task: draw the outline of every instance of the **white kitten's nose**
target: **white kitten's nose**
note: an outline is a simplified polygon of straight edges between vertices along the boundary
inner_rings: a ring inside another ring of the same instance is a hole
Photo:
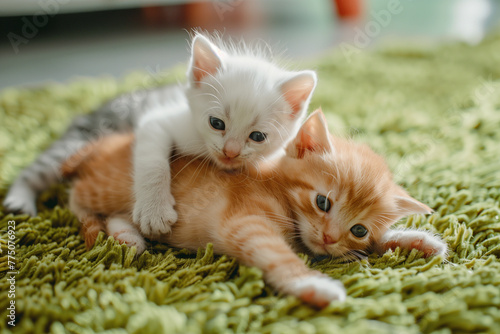
[[[234,139],[228,139],[225,144],[223,148],[223,152],[226,157],[231,158],[235,158],[239,156],[241,151],[241,147],[239,143]]]

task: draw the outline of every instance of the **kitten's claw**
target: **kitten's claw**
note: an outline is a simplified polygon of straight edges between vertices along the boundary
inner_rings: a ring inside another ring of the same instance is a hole
[[[160,236],[160,235],[170,233],[172,225],[177,221],[178,217],[177,213],[174,208],[175,202],[172,195],[170,200],[152,204],[153,203],[144,203],[144,201],[137,201],[134,208],[133,217],[134,221],[138,223],[142,234],[148,238],[153,239]]]
[[[346,292],[344,286],[340,281],[331,279],[331,278],[324,276],[308,276],[308,277],[296,279],[291,283],[291,293],[306,302],[314,306],[322,308],[328,306],[333,301],[343,302],[346,298]]]

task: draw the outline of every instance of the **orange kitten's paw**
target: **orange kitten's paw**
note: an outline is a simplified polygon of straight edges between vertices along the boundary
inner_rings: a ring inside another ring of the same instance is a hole
[[[139,223],[140,229],[142,234],[147,237],[153,239],[163,234],[168,234],[171,230],[171,226],[177,221],[178,217],[177,213],[174,208],[175,201],[170,193],[169,199],[163,201],[156,199],[153,204],[145,201],[137,201],[134,208],[133,215],[134,221]]]
[[[136,247],[137,251],[136,255],[139,255],[143,253],[146,248],[146,243],[143,237],[139,235],[136,231],[130,230],[123,230],[113,234],[114,239],[122,243],[124,243],[128,245],[126,246],[132,247]]]
[[[346,298],[346,292],[344,286],[340,281],[331,279],[331,278],[323,276],[308,276],[308,277],[296,279],[292,282],[290,289],[291,293],[301,299],[305,302],[314,306],[322,308],[328,306],[333,301],[338,301],[343,302]]]
[[[125,243],[130,247],[136,247],[137,251],[137,255],[141,254],[146,248],[146,242],[143,237],[135,226],[126,218],[118,216],[114,217],[110,217],[105,225],[106,229],[106,233],[112,236],[121,243]]]
[[[391,230],[385,234],[385,249],[394,249],[398,247],[405,249],[416,249],[424,253],[425,257],[440,255],[444,256],[447,254],[448,250],[447,244],[439,237],[427,231],[419,230]]]
[[[447,245],[443,242],[437,238],[429,237],[422,237],[424,238],[414,240],[410,245],[410,249],[417,249],[424,253],[425,257],[433,256],[438,255],[446,255],[447,251]]]

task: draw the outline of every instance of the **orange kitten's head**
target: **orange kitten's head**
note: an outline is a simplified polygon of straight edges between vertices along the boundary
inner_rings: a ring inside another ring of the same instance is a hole
[[[354,258],[358,257],[370,248],[384,233],[391,225],[401,218],[413,214],[426,214],[431,212],[430,208],[409,196],[401,187],[394,183],[391,173],[383,158],[376,154],[367,146],[331,136],[328,131],[324,116],[319,109],[311,115],[300,130],[296,138],[287,148],[287,156],[294,159],[294,168],[288,168],[289,176],[298,181],[296,186],[292,187],[293,208],[297,218],[299,233],[304,244],[316,254],[329,254],[337,257]]]

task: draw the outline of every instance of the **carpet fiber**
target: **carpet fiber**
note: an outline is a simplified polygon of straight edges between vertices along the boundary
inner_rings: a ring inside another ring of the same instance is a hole
[[[66,208],[67,193],[61,184],[40,196],[38,217],[7,215],[0,206],[1,255],[0,260],[0,328],[21,332],[52,333],[222,333],[245,332],[281,333],[500,333],[500,36],[491,36],[478,46],[456,44],[437,48],[388,47],[373,53],[355,55],[348,61],[339,51],[309,65],[318,71],[320,79],[311,107],[321,106],[327,115],[331,130],[367,143],[386,157],[398,181],[415,197],[431,206],[436,212],[428,217],[410,217],[397,225],[427,229],[442,234],[450,249],[449,259],[423,257],[416,251],[390,251],[381,257],[373,255],[363,261],[346,264],[330,259],[304,259],[310,266],[341,280],[347,288],[348,298],[344,304],[332,304],[319,312],[292,297],[276,295],[263,281],[261,270],[241,266],[232,258],[214,255],[210,244],[196,253],[155,244],[137,259],[133,251],[102,235],[93,249],[87,252],[78,232],[78,222]],[[11,89],[0,93],[0,200],[20,169],[62,133],[73,115],[87,112],[118,93],[182,79],[182,68],[164,73],[135,73],[118,82],[110,78],[82,79],[66,85],[50,85],[31,90]],[[6,325],[10,297],[6,297],[10,284],[7,280],[7,227],[10,220],[15,221],[16,264],[15,287],[16,327]]]

